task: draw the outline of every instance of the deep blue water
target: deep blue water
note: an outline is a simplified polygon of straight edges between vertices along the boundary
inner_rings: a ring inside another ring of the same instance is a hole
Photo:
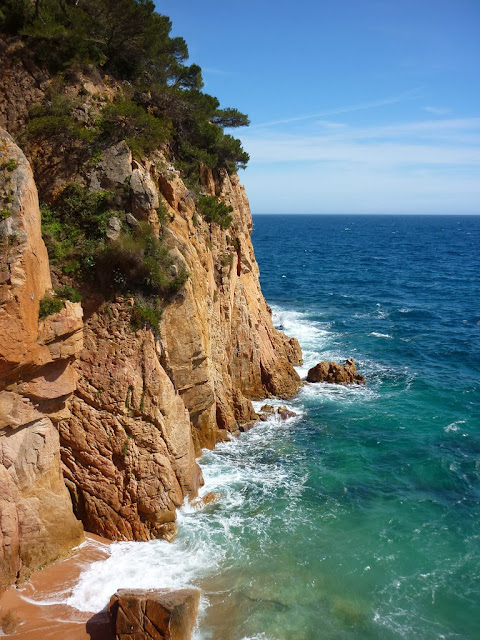
[[[222,493],[221,500],[200,511],[186,506],[179,516],[180,534],[175,542],[123,543],[111,546],[112,557],[86,573],[71,602],[81,608],[97,606],[102,592],[106,602],[117,586],[200,586],[204,593],[198,638],[217,640],[479,640],[480,629],[480,217],[284,216],[255,216],[253,238],[264,295],[273,308],[275,324],[301,341],[305,360],[300,375],[321,359],[343,361],[352,355],[368,383],[364,386],[307,385],[290,404],[299,416],[286,422],[264,422],[234,441],[222,444],[201,459],[207,490]]]
[[[303,393],[304,418],[292,435],[296,449],[308,451],[309,462],[303,500],[314,508],[331,510],[332,522],[321,520],[323,562],[317,566],[336,586],[336,597],[345,599],[362,621],[333,631],[324,637],[395,638],[480,638],[480,217],[298,216],[256,216],[253,236],[264,295],[276,311],[276,322],[295,335],[296,328],[305,350],[306,369],[321,358],[342,360],[353,355],[367,380],[366,390],[315,389],[311,387]],[[322,637],[311,630],[304,637]]]

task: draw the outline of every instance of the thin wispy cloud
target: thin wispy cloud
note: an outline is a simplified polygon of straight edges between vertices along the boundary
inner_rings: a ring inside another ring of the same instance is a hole
[[[355,105],[344,106],[332,109],[304,115],[291,117],[267,122],[253,124],[250,128],[260,128],[292,123],[343,114],[379,108],[408,100],[420,99],[419,88],[416,88],[397,95],[373,101],[359,103]]]
[[[282,193],[281,203],[274,208],[276,212],[298,211],[298,197],[302,194],[304,212],[316,213],[341,212],[480,213],[480,117],[474,118],[439,118],[372,126],[354,126],[350,124],[335,128],[311,123],[301,134],[267,129],[246,132],[242,138],[244,146],[251,156],[252,178],[246,171],[245,180],[255,212],[272,212],[271,193]]]
[[[413,122],[371,127],[345,127],[335,130],[330,129],[311,135],[275,134],[262,132],[258,135],[245,134],[242,139],[253,163],[331,162],[336,164],[341,163],[345,165],[405,165],[421,167],[423,165],[467,165],[479,167],[480,163],[480,118],[466,118]]]
[[[202,73],[213,74],[211,75],[228,76],[233,74],[231,73],[233,72],[220,69],[213,67],[202,67]]]
[[[348,126],[346,123],[341,123],[333,121],[325,120],[320,120],[315,123],[315,124],[326,129],[335,130],[341,129]]]
[[[444,107],[424,106],[423,110],[434,115],[442,116],[444,115],[448,115],[451,111],[451,109]]]

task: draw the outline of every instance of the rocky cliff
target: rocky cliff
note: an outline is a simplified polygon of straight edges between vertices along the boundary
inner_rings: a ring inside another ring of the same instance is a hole
[[[204,192],[218,195],[233,208],[233,225],[226,231],[199,218],[191,193],[160,151],[143,164],[133,160],[127,145],[120,143],[105,150],[97,168],[84,174],[81,179],[97,189],[105,185],[119,193],[129,183],[131,213],[138,219],[148,220],[156,229],[160,225],[157,211],[160,204],[168,209],[169,222],[162,233],[178,265],[186,268],[190,278],[166,307],[158,336],[145,329],[133,331],[130,322],[130,300],[117,299],[90,311],[85,324],[85,347],[75,364],[80,379],[71,408],[72,416],[59,424],[66,481],[72,494],[77,515],[81,517],[88,530],[114,539],[146,539],[162,536],[169,538],[175,533],[175,509],[182,504],[185,495],[195,496],[202,479],[194,454],[238,432],[239,426],[257,419],[250,400],[270,395],[293,396],[301,382],[292,365],[302,359],[298,343],[275,330],[259,286],[258,271],[250,238],[252,223],[247,199],[237,176],[223,175],[215,181],[210,171],[204,171]]]
[[[87,285],[82,303],[64,302],[62,310],[39,321],[39,301],[52,287],[47,256],[41,236],[38,201],[29,163],[7,134],[2,134],[0,186],[2,190],[0,336],[0,475],[3,484],[0,499],[0,585],[8,583],[65,552],[82,539],[82,530],[71,508],[87,530],[115,540],[145,540],[176,535],[175,512],[187,496],[194,497],[203,479],[195,459],[203,447],[213,447],[257,419],[250,400],[275,395],[290,397],[296,392],[301,382],[293,367],[302,360],[298,342],[276,331],[259,285],[259,275],[251,241],[252,221],[247,198],[236,174],[201,168],[200,195],[213,196],[232,208],[229,229],[211,222],[198,209],[198,194],[185,184],[166,144],[147,157],[134,159],[126,141],[104,144],[94,163],[81,161],[81,154],[67,154],[59,136],[27,145],[42,199],[49,200],[71,180],[94,193],[109,190],[122,213],[111,217],[107,233],[109,238],[144,221],[160,236],[170,256],[172,273],[187,271],[186,283],[164,302],[163,316],[159,327],[132,327],[133,299],[126,295],[107,296]],[[3,67],[0,88],[0,123],[16,132],[21,130],[30,106],[42,99],[52,83],[16,51],[15,41],[8,50],[13,62]],[[96,79],[77,78],[68,88],[69,95],[82,100],[83,108],[72,116],[82,122],[86,114],[111,99],[117,89]],[[66,284],[57,268],[53,273],[54,285]]]
[[[82,310],[79,304],[66,303],[61,311],[43,320],[39,320],[39,302],[51,285],[47,253],[41,237],[38,198],[31,170],[23,154],[6,133],[0,135],[0,451],[0,589],[16,579],[24,579],[31,571],[63,554],[83,540],[83,528],[73,514],[71,502],[62,477],[58,431],[54,425],[69,415],[65,405],[75,388],[77,377],[71,362],[82,347]]]

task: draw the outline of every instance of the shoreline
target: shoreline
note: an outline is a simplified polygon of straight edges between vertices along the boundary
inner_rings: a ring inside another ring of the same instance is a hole
[[[68,605],[65,601],[83,572],[93,563],[109,556],[105,549],[113,542],[90,533],[85,533],[86,542],[74,549],[69,557],[57,561],[45,568],[32,573],[30,580],[18,586],[10,586],[0,598],[0,618],[11,612],[18,621],[18,625],[12,635],[20,640],[95,640],[114,640],[110,632],[107,613],[82,612]]]
[[[17,586],[12,584],[0,597],[0,619],[11,611],[18,624],[11,635],[19,640],[95,640],[115,640],[110,628],[108,615],[105,609],[96,612],[80,610],[66,603],[81,577],[95,562],[105,560],[110,556],[107,549],[116,542],[85,531],[85,542],[73,550],[68,557],[58,560],[43,569],[33,572],[29,580]],[[276,409],[287,401],[276,397],[253,402],[257,412],[261,404],[272,403]],[[286,420],[275,412],[275,420],[284,423],[291,420],[290,415]],[[259,426],[265,423],[258,420],[253,426]],[[11,636],[2,634],[0,628],[0,638]],[[235,441],[242,433],[231,439]]]

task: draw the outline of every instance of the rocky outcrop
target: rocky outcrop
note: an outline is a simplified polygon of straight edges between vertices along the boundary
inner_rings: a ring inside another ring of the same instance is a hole
[[[309,370],[307,376],[307,381],[315,383],[322,382],[345,385],[352,384],[365,384],[365,379],[362,375],[358,374],[354,360],[349,358],[344,365],[333,362],[322,361]]]
[[[168,205],[172,220],[169,231],[184,260],[190,278],[181,295],[166,309],[162,335],[164,340],[167,364],[173,380],[189,411],[197,442],[202,446],[213,447],[216,441],[225,439],[230,431],[235,433],[240,425],[257,419],[249,399],[276,395],[289,398],[299,389],[300,379],[292,365],[302,360],[297,340],[288,338],[273,327],[270,310],[266,304],[259,285],[259,272],[251,241],[252,222],[247,196],[236,175],[230,176],[224,171],[215,177],[205,169],[203,179],[206,194],[216,195],[233,208],[231,228],[224,230],[199,218],[188,191],[178,175],[156,173],[157,182]]]
[[[280,420],[284,421],[295,417],[299,415],[284,405],[277,407],[267,404],[262,406],[258,417],[260,421],[264,422],[273,419]]]
[[[109,606],[109,613],[112,629],[117,640],[190,640],[195,625],[199,602],[199,591],[195,589],[184,589],[175,591],[163,590],[133,590],[121,589],[111,598]]]
[[[158,537],[170,539],[175,535],[176,510],[183,502],[185,495],[195,496],[201,481],[201,472],[196,462],[188,412],[162,365],[162,345],[149,329],[133,331],[129,324],[131,311],[127,304],[119,302],[97,311],[87,321],[85,327],[85,347],[76,364],[80,379],[71,407],[71,418],[60,423],[60,431],[65,479],[71,491],[76,512],[82,519],[87,530],[115,540],[146,540]]]
[[[28,112],[32,105],[41,102],[49,82],[48,75],[41,71],[34,62],[32,53],[22,43],[19,38],[1,36],[0,41],[0,127],[5,129],[14,134],[22,128],[28,119]]]
[[[62,477],[58,433],[53,423],[69,415],[66,402],[76,386],[77,376],[72,365],[73,359],[82,346],[82,310],[79,304],[66,303],[60,312],[39,322],[39,301],[51,286],[47,253],[41,237],[38,198],[31,170],[23,154],[6,133],[0,132],[0,437],[0,589],[16,579],[24,579],[34,569],[66,553],[83,539],[83,528],[73,515],[71,502]]]
[[[227,231],[208,223],[199,216],[193,198],[176,171],[171,170],[163,154],[158,151],[153,160],[140,166],[120,144],[102,152],[102,163],[84,178],[92,185],[107,185],[120,195],[128,184],[130,210],[126,223],[131,225],[141,218],[160,230],[159,205],[167,212],[168,222],[163,229],[164,239],[177,264],[190,274],[187,283],[165,308],[159,337],[148,330],[133,330],[130,323],[132,301],[125,300],[92,307],[85,324],[85,347],[75,364],[80,380],[71,408],[71,417],[60,424],[64,473],[77,513],[89,531],[117,540],[163,537],[170,539],[175,533],[175,511],[187,495],[194,498],[202,479],[195,457],[203,446],[214,447],[216,443],[251,427],[258,418],[249,399],[271,395],[292,396],[301,384],[292,364],[302,359],[298,343],[275,330],[259,286],[258,271],[250,238],[252,223],[246,195],[236,176],[204,174],[205,192],[218,195],[233,208],[233,223]]]
[[[149,160],[134,159],[125,141],[102,147],[95,159],[71,139],[68,154],[60,131],[56,135],[28,143],[42,197],[50,203],[66,183],[77,182],[97,191],[108,190],[114,194],[116,213],[110,217],[107,236],[115,238],[124,224],[133,227],[140,220],[147,221],[163,238],[180,272],[183,268],[190,274],[186,285],[167,303],[158,335],[147,329],[134,330],[130,325],[132,301],[119,299],[104,303],[94,291],[85,297],[84,347],[80,352],[80,307],[68,303],[60,314],[45,321],[45,338],[38,333],[38,300],[51,286],[45,252],[33,252],[38,290],[24,293],[9,321],[9,334],[0,335],[1,368],[11,384],[22,385],[19,403],[31,397],[39,419],[46,415],[58,425],[61,441],[63,470],[76,512],[88,530],[115,540],[170,538],[175,534],[175,511],[187,496],[194,497],[202,481],[195,454],[252,426],[257,418],[250,399],[272,396],[292,397],[301,383],[293,365],[302,361],[298,342],[277,331],[260,289],[258,268],[251,243],[252,220],[246,195],[236,175],[202,169],[202,192],[217,196],[232,208],[232,224],[228,230],[208,222],[196,207],[197,194],[190,192],[171,163],[168,148],[155,152]],[[0,88],[14,92],[16,86],[26,82],[24,103],[15,98],[16,110],[10,107],[8,98],[0,95],[0,116],[14,132],[23,128],[29,105],[40,102],[51,83],[32,66],[31,79],[23,79],[30,61],[16,53],[15,39],[2,46],[9,61],[0,80]],[[77,77],[64,91],[81,104],[72,116],[77,122],[112,99],[119,87],[96,78]],[[41,240],[38,226],[28,231],[25,241],[37,246]],[[78,321],[78,327],[62,335],[61,321]],[[52,385],[64,394],[59,408]],[[76,385],[75,394],[65,414],[64,404]],[[0,278],[11,277],[5,269]],[[13,229],[7,219],[4,228]]]

